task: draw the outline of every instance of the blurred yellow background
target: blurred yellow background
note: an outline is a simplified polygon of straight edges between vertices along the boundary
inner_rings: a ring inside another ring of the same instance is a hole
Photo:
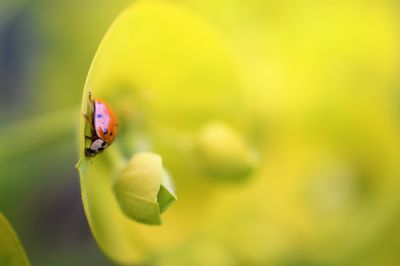
[[[130,1],[3,1],[0,8],[0,209],[15,227],[33,265],[113,265],[96,244],[90,232],[82,206],[78,175],[73,166],[78,159],[78,140],[79,107],[88,70],[92,67],[85,86],[110,102],[121,119],[121,135],[111,149],[121,148],[124,154],[150,147],[162,156],[164,164],[176,182],[178,201],[163,217],[164,225],[158,228],[128,224],[117,209],[107,184],[94,176],[88,182],[89,204],[101,225],[92,224],[102,248],[114,260],[122,262],[139,258],[152,265],[397,265],[400,259],[397,248],[400,244],[400,174],[400,94],[399,65],[400,29],[399,4],[395,1],[235,1],[214,0],[136,1],[105,38],[92,65],[93,57],[106,31],[120,12],[130,5]],[[107,171],[95,174],[107,178]],[[130,251],[130,245],[139,249]]]

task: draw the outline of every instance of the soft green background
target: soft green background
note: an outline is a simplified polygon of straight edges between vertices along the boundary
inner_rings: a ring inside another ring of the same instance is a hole
[[[128,158],[134,151],[151,149],[159,154],[176,183],[179,200],[163,217],[164,225],[158,228],[136,225],[132,232],[106,226],[103,233],[118,242],[98,241],[107,254],[119,261],[146,260],[157,265],[394,265],[398,262],[400,198],[399,101],[399,6],[395,1],[210,1],[183,0],[179,1],[139,1],[132,6],[133,14],[103,49],[87,82],[88,86],[110,102],[122,120],[123,130],[109,153],[118,149]],[[119,12],[131,4],[127,1],[2,1],[0,5],[1,90],[0,141],[0,208],[15,227],[33,265],[111,265],[101,252],[88,231],[80,197],[78,176],[72,166],[77,162],[79,109],[86,76],[96,50],[106,31]],[[100,215],[105,206],[112,207],[107,220],[101,217],[97,221],[106,225],[121,215],[112,198],[105,178],[92,179],[90,188],[105,201],[92,203]],[[226,145],[207,146],[214,135],[222,134],[222,140],[238,139],[246,148],[225,150]],[[230,168],[248,160],[255,168],[245,179],[229,178],[240,168]],[[93,167],[108,167],[94,162]]]

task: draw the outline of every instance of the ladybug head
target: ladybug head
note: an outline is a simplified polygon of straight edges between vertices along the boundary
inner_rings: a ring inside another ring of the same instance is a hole
[[[107,147],[107,143],[101,139],[97,139],[91,144],[90,148],[85,149],[85,155],[89,157],[93,157],[97,154],[101,152]]]

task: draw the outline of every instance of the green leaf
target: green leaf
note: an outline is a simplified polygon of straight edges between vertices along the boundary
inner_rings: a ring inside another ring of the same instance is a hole
[[[27,258],[24,250],[17,236],[9,222],[6,219],[0,211],[0,265],[5,266],[19,266],[30,265],[30,264]]]

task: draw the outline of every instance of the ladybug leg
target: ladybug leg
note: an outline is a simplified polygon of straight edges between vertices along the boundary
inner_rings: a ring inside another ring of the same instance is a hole
[[[89,136],[85,135],[85,138],[90,140],[94,141],[99,138],[97,138],[97,137],[93,135],[91,136]]]
[[[91,92],[89,90],[88,94],[89,106],[89,114],[92,115],[94,114],[94,106],[95,102],[93,101]],[[88,118],[89,118],[88,115],[84,115]],[[90,121],[90,119],[87,120]]]
[[[88,157],[94,157],[95,155],[95,151],[91,150],[93,149],[87,148],[85,150],[85,156]]]
[[[90,113],[93,114],[94,114],[95,109],[94,105],[95,107],[95,102],[92,98],[92,95],[90,91],[88,93],[88,97],[90,109]]]
[[[91,92],[89,90],[88,94],[89,104],[89,116],[87,113],[85,116],[87,120],[91,126],[91,129],[92,135],[96,135],[95,132],[93,117],[95,112],[95,102],[93,101]]]
[[[84,118],[85,118],[87,122],[90,126],[91,128],[91,132],[92,136],[93,136],[97,135],[95,134],[95,130],[93,126],[92,121],[88,115],[86,114],[82,114]]]
[[[82,114],[83,116],[89,124],[91,124],[91,120],[87,114]]]

